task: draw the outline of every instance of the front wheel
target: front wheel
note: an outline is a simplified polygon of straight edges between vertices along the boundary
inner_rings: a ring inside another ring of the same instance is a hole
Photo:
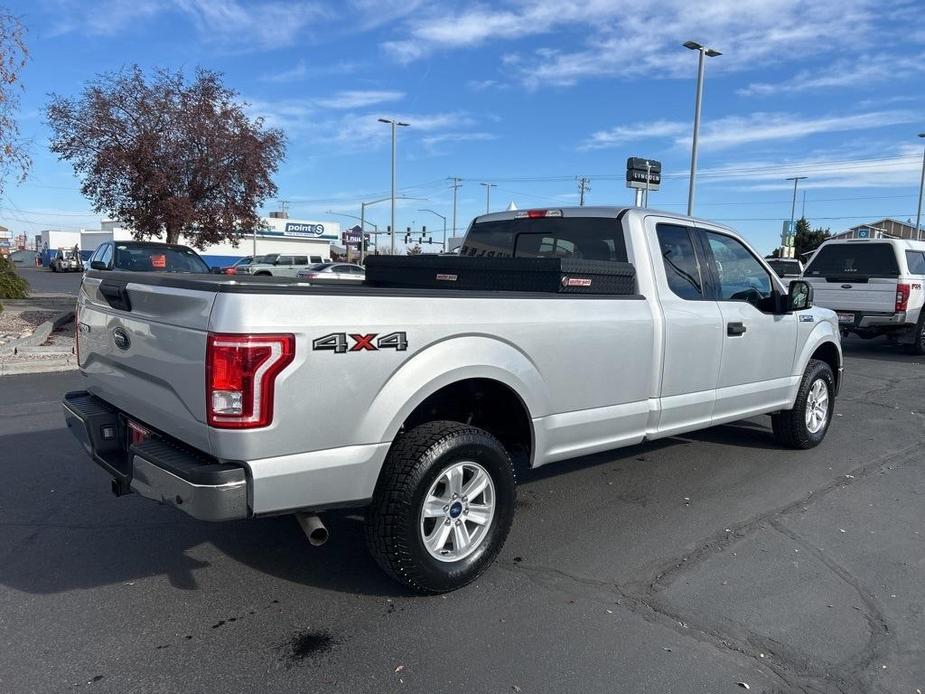
[[[415,591],[433,594],[455,590],[473,581],[492,563],[503,545],[512,523],[516,495],[514,474],[511,460],[500,442],[490,434],[473,426],[447,421],[425,423],[402,435],[393,446],[387,458],[366,517],[367,544],[374,558],[389,575]]]
[[[808,449],[817,446],[824,439],[834,413],[835,397],[835,386],[834,375],[828,363],[818,360],[811,360],[804,373],[794,407],[789,410],[779,412],[772,415],[772,425],[775,438],[781,444],[791,448]]]

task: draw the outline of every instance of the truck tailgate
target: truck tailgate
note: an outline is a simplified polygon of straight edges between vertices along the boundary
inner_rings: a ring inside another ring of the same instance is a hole
[[[847,311],[891,312],[895,309],[897,280],[893,278],[880,278],[872,277],[861,282],[847,278],[821,278],[803,277],[813,285],[815,304],[829,309]]]
[[[111,273],[112,277],[104,280],[88,276],[84,278],[78,302],[78,326],[77,335],[80,367],[86,379],[86,390],[116,407],[141,423],[168,433],[201,450],[211,452],[205,415],[205,362],[208,325],[215,292],[133,283],[131,273]]]

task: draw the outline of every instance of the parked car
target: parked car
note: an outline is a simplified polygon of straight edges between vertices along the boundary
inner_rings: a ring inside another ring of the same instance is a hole
[[[804,277],[814,288],[817,303],[837,312],[841,332],[867,339],[885,335],[912,354],[925,355],[925,242],[894,239],[837,239],[824,242],[813,256],[804,272]]]
[[[244,268],[252,264],[254,257],[252,256],[246,256],[235,261],[232,265],[221,268],[221,273],[228,275],[235,275]]]
[[[248,274],[256,276],[272,276],[291,277],[295,278],[300,270],[306,270],[309,266],[325,262],[330,262],[330,259],[325,259],[318,255],[293,255],[273,253],[259,256],[251,263],[238,269],[237,274]]]
[[[297,273],[297,278],[304,281],[333,280],[341,280],[362,282],[365,278],[365,269],[361,266],[356,264],[338,263],[319,263]]]
[[[92,255],[87,268],[96,271],[149,272],[160,273],[210,273],[209,267],[196,252],[186,246],[156,242],[114,242],[110,241],[100,245]]]
[[[803,266],[802,262],[796,259],[788,259],[774,258],[766,261],[773,271],[782,279],[790,279],[802,277],[803,271]]]
[[[432,289],[356,285],[322,286],[220,277],[88,272],[79,295],[78,359],[86,389],[64,395],[66,423],[95,462],[111,474],[116,494],[134,492],[208,521],[293,513],[313,544],[327,539],[320,510],[365,507],[367,544],[383,570],[410,588],[429,594],[452,590],[474,580],[499,555],[515,511],[514,458],[534,467],[768,413],[777,441],[796,450],[815,447],[825,438],[842,378],[842,359],[836,314],[812,304],[811,286],[799,279],[785,287],[758,255],[730,229],[690,218],[634,208],[578,207],[495,213],[474,219],[460,258],[415,259],[413,264],[444,263],[445,270],[427,273]],[[511,267],[532,258],[523,274],[545,277],[538,290],[513,290]],[[305,396],[334,373],[343,375],[323,399]]]
[[[83,263],[78,253],[71,249],[58,249],[55,255],[49,263],[49,269],[53,272],[80,272],[83,268]]]

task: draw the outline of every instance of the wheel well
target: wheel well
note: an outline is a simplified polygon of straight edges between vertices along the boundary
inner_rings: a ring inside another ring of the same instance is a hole
[[[414,409],[403,424],[403,431],[431,421],[446,420],[470,424],[489,432],[499,440],[514,459],[524,458],[529,462],[533,444],[531,419],[527,407],[517,393],[501,382],[489,379],[469,379],[445,386],[428,397]]]
[[[836,393],[839,388],[839,377],[840,357],[837,349],[832,342],[826,342],[818,346],[810,358],[820,360],[830,365],[835,381]]]

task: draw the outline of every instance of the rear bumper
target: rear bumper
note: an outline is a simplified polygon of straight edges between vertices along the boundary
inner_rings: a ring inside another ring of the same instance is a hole
[[[905,328],[907,324],[906,311],[894,312],[843,311],[834,309],[839,317],[839,325],[841,329],[879,330],[877,329],[892,330]],[[842,322],[841,317],[845,315],[853,315],[853,320],[849,322]]]
[[[118,495],[135,492],[144,497],[173,506],[199,520],[218,521],[246,518],[249,514],[246,470],[241,466],[219,463],[203,454],[163,438],[154,438],[126,447],[125,415],[106,402],[84,391],[76,391],[65,394],[62,404],[67,425],[93,461],[107,471],[113,479],[113,491]]]

